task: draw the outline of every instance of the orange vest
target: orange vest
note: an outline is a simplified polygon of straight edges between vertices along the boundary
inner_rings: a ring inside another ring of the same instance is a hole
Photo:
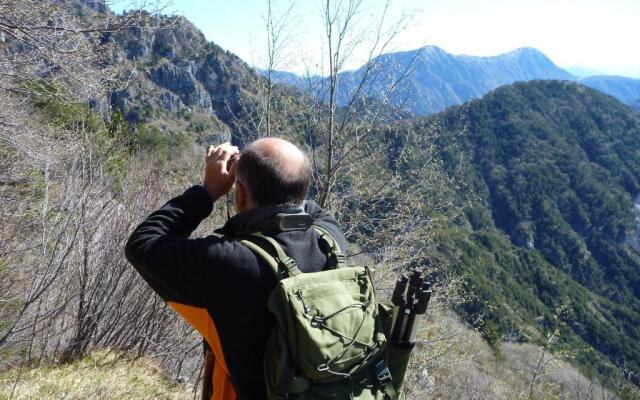
[[[215,324],[209,313],[206,309],[172,302],[167,303],[177,312],[204,337],[213,353],[215,359],[212,378],[213,392],[211,400],[236,400],[236,393],[234,387],[232,386],[227,366],[224,357],[221,344]]]

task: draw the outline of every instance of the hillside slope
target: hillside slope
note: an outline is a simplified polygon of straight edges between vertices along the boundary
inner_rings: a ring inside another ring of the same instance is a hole
[[[464,325],[459,319],[449,313],[432,312],[425,323],[424,338],[430,342],[416,351],[405,387],[404,400],[446,399],[456,400],[482,397],[509,400],[528,390],[542,350],[534,345],[509,343],[504,345],[504,358],[499,361],[477,332]],[[150,357],[136,358],[120,352],[93,351],[84,358],[68,364],[55,366],[36,365],[0,372],[0,399],[11,398],[18,400],[38,398],[55,399],[90,399],[99,398],[104,400],[145,399],[187,400],[199,395],[200,387],[193,388],[192,383],[186,384],[175,383],[167,377],[162,367]],[[612,393],[587,378],[565,362],[548,355],[543,359],[549,362],[539,380],[535,383],[533,393],[536,399],[566,399],[572,393],[584,399],[611,398]],[[439,358],[431,357],[440,352]],[[424,375],[425,367],[428,375]]]
[[[616,76],[592,76],[579,80],[579,82],[584,85],[600,91],[606,94],[612,95],[622,102],[626,104],[632,105],[640,99],[640,79],[635,79]]]
[[[442,129],[441,145],[455,140],[459,146],[456,151],[445,150],[442,157],[451,171],[462,169],[477,198],[466,213],[474,233],[456,243],[462,249],[464,269],[471,275],[471,288],[479,296],[477,301],[467,306],[466,312],[472,315],[485,314],[491,326],[502,334],[522,340],[539,339],[542,331],[553,329],[559,324],[553,317],[561,314],[565,343],[573,348],[593,347],[596,352],[579,352],[578,357],[584,365],[593,365],[602,370],[601,353],[613,364],[640,374],[640,253],[627,244],[627,239],[636,229],[632,200],[640,191],[640,118],[615,99],[577,84],[557,81],[533,81],[500,88],[481,99],[451,109],[437,117]]]

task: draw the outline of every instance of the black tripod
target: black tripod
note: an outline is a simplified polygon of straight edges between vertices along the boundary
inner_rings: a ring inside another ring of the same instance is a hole
[[[392,297],[392,302],[396,306],[390,335],[390,341],[394,344],[399,345],[414,346],[421,318],[425,314],[432,294],[431,287],[431,282],[425,280],[422,271],[416,268],[412,270],[410,276],[403,274],[397,281]]]

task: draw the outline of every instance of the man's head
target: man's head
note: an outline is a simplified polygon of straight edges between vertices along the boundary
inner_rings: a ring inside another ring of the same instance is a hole
[[[304,153],[294,145],[286,140],[275,138],[265,138],[253,142],[242,151],[235,170],[236,182],[236,206],[240,212],[259,206],[293,207],[300,206],[306,195],[311,177],[311,167],[308,159]]]

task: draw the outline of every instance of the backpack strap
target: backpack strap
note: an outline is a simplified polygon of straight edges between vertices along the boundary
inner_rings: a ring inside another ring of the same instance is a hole
[[[327,261],[325,267],[329,269],[342,268],[347,266],[346,258],[340,249],[336,241],[327,229],[314,223],[312,226],[320,238],[320,248],[327,257]]]
[[[274,239],[259,232],[257,232],[245,236],[240,242],[266,261],[274,272],[278,281],[288,277],[299,275],[301,273],[294,259],[286,255],[280,244]]]

